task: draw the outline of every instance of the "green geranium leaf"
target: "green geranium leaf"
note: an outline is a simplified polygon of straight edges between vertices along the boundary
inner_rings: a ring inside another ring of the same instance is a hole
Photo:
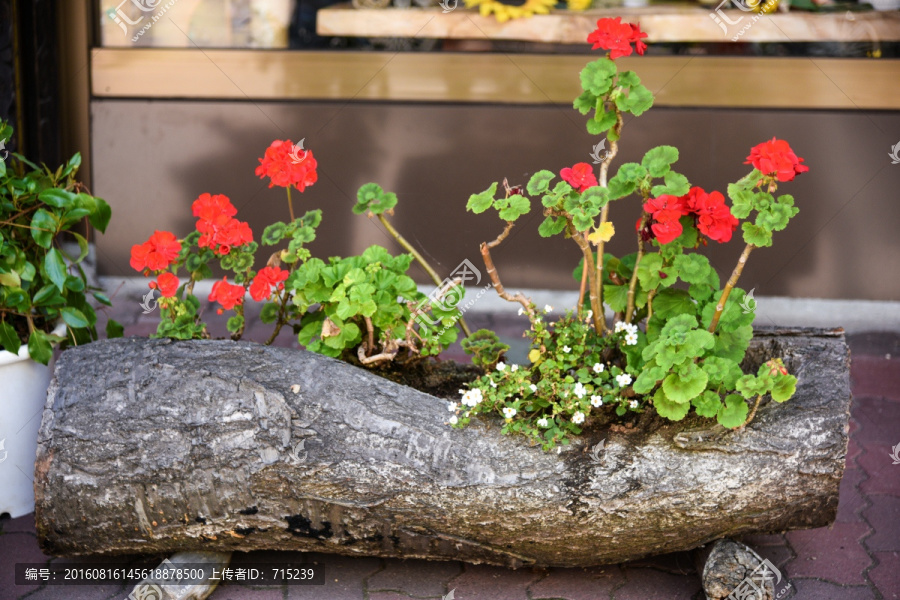
[[[264,231],[261,240],[263,245],[269,245],[267,246],[275,245],[282,241],[287,230],[287,225],[282,222],[276,222],[267,226]]]
[[[727,192],[729,197],[733,203],[731,210],[732,215],[739,219],[745,218],[751,213],[756,195],[752,190],[749,190],[737,184],[732,183],[728,185]]]
[[[777,402],[783,402],[791,398],[794,394],[796,390],[797,378],[792,375],[778,375],[775,380],[771,390],[771,398]]]
[[[499,211],[500,218],[506,221],[511,222],[530,211],[530,202],[528,199],[521,195],[516,194],[508,198],[508,206],[505,208]]]
[[[725,402],[720,408],[717,417],[718,423],[727,428],[735,428],[741,426],[746,420],[747,415],[749,411],[748,406],[744,400],[739,396],[735,394],[731,394],[725,398]]]
[[[643,158],[641,164],[652,177],[663,177],[670,171],[670,165],[677,161],[679,157],[679,152],[675,147],[669,146],[659,146],[648,151]]]
[[[686,416],[690,409],[691,404],[674,402],[668,398],[663,388],[658,389],[653,398],[653,404],[658,414],[663,417],[673,421],[680,421]]]
[[[357,194],[357,202],[352,209],[355,214],[362,214],[369,211],[375,214],[381,214],[390,210],[396,205],[398,200],[396,194],[389,192],[385,192],[378,184],[372,183],[367,183],[360,187]]]
[[[603,285],[604,294],[603,299],[605,303],[609,305],[614,312],[621,312],[625,310],[627,303],[627,299],[628,285]]]
[[[666,374],[666,370],[654,364],[653,366],[646,366],[637,377],[632,387],[636,394],[648,394],[655,386]]]
[[[743,238],[746,243],[759,247],[764,247],[771,246],[772,242],[772,231],[758,225],[747,222],[744,222],[742,226],[743,232]]]
[[[498,185],[495,181],[487,190],[478,194],[471,195],[467,203],[466,209],[471,211],[476,214],[480,214],[486,211],[492,206]]]
[[[791,205],[773,203],[767,209],[758,213],[755,223],[764,229],[774,231],[781,231],[786,227],[789,221],[799,210]]]
[[[766,376],[744,375],[737,380],[734,388],[745,398],[750,399],[768,393],[771,383],[771,379]]]
[[[617,71],[615,64],[611,59],[603,57],[587,64],[580,74],[582,88],[596,97],[604,96],[612,88],[613,78]]]
[[[627,95],[623,94],[616,97],[616,104],[619,109],[624,112],[629,112],[635,116],[639,116],[651,107],[653,103],[653,95],[651,91],[641,84],[637,84],[629,89]]]
[[[701,254],[693,253],[678,255],[674,260],[674,266],[678,273],[679,278],[688,283],[693,284],[709,283],[710,279],[710,274],[713,270],[707,258]]]
[[[712,391],[707,390],[698,396],[692,399],[691,403],[694,407],[697,414],[703,417],[711,418],[716,417],[722,405],[719,395]]]
[[[582,115],[586,115],[591,109],[595,107],[597,100],[596,96],[588,91],[584,91],[581,95],[577,97],[573,103],[573,108],[579,111]],[[540,192],[531,192],[529,189],[529,193],[535,194]]]
[[[663,381],[662,387],[665,391],[667,398],[674,402],[683,403],[689,402],[693,398],[697,396],[705,390],[708,380],[707,373],[693,363],[688,363],[679,367],[677,373],[670,373]]]
[[[599,135],[607,131],[615,125],[617,121],[617,117],[615,111],[604,111],[601,104],[598,111],[596,111],[593,119],[589,119],[586,124],[588,132],[592,135]]]
[[[528,193],[535,196],[546,192],[549,188],[550,183],[555,177],[554,173],[548,170],[541,170],[534,174],[530,179],[526,187]]]
[[[665,185],[660,185],[654,186],[651,190],[651,195],[657,197],[664,194],[668,194],[676,196],[682,196],[688,193],[690,186],[688,179],[683,175],[670,170],[664,177]]]
[[[654,316],[665,320],[678,315],[695,315],[697,308],[687,291],[680,289],[667,288],[660,291],[653,300],[652,304]]]
[[[539,234],[543,237],[550,237],[562,232],[566,227],[566,221],[564,217],[546,217],[538,229]]]

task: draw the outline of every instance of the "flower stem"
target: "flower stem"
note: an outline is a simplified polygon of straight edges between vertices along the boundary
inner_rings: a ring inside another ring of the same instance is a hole
[[[579,294],[576,310],[576,314],[580,317],[583,309],[584,302],[584,298],[586,291],[587,282],[588,276],[588,271],[586,265],[583,265],[582,272]]]
[[[485,264],[487,273],[491,280],[494,288],[500,297],[508,301],[520,303],[523,307],[533,325],[536,316],[533,303],[530,300],[520,293],[514,295],[507,293],[501,282],[489,250],[499,245],[508,235],[514,224],[513,222],[508,222],[502,233],[494,240],[490,242],[482,242],[480,246],[480,251]]]
[[[638,250],[631,278],[629,284],[626,309],[624,320],[627,323],[631,323],[635,307],[635,295],[638,272],[638,267],[644,254],[644,245],[641,232],[645,225],[648,216],[645,211],[642,215],[637,235]]]
[[[378,214],[377,217],[388,232],[405,250],[409,252],[422,267],[431,278],[434,283],[440,288],[442,285],[442,281],[432,267],[426,261],[422,255],[394,228],[383,214]],[[472,334],[464,319],[460,317],[458,322],[462,330],[467,337]]]
[[[748,256],[755,246],[748,243],[740,256],[732,274],[728,281],[716,306],[716,309],[708,329],[711,333],[715,331],[728,298],[731,292],[738,280],[747,261]]]
[[[295,219],[291,196],[291,186],[286,187],[288,203],[291,222],[293,222]]]
[[[604,334],[607,329],[603,305],[602,274],[603,270],[605,242],[600,240],[597,246],[596,274],[593,283],[592,296],[596,296],[599,307],[599,320],[596,314],[598,310],[595,306],[595,327],[600,335]],[[609,152],[600,167],[599,185],[607,188],[608,180],[608,168],[618,152],[618,139],[623,123],[621,112],[615,106],[616,118],[616,124],[611,128],[617,139],[611,142]],[[605,204],[601,209],[600,222],[600,229],[608,220],[609,205]]]

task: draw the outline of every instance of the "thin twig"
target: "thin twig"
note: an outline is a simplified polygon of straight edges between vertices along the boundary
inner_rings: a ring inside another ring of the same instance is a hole
[[[369,316],[364,317],[367,329],[368,338],[367,343],[366,351],[366,355],[369,355],[374,349],[374,330],[372,322]]]
[[[715,331],[728,298],[732,290],[735,286],[741,274],[750,253],[755,247],[753,244],[747,244],[739,258],[732,274],[728,281],[716,306],[716,309],[708,329],[711,333]]]
[[[508,222],[502,233],[494,240],[490,242],[482,242],[480,246],[480,251],[488,274],[495,290],[501,298],[511,302],[517,302],[521,304],[528,315],[529,319],[533,323],[536,317],[534,306],[530,299],[519,293],[513,295],[506,292],[504,287],[501,282],[489,250],[499,245],[509,234],[514,224],[513,222]]]
[[[576,314],[580,316],[582,312],[584,302],[584,298],[586,290],[587,282],[588,275],[587,266],[583,264],[581,281],[580,285],[579,294],[576,310]]]
[[[594,277],[596,289],[591,292],[596,294],[600,308],[599,313],[599,326],[594,326],[601,335],[607,330],[603,304],[602,275],[604,259],[605,242],[601,239],[597,245],[596,277]],[[609,152],[600,167],[599,185],[607,188],[608,180],[608,168],[618,152],[618,141],[611,141]],[[623,123],[621,112],[615,107],[617,121],[612,130],[618,139]],[[600,229],[608,220],[609,205],[608,203],[601,208],[600,223]],[[598,310],[594,307],[595,317]]]
[[[761,401],[763,395],[758,395],[755,403],[746,420],[738,429],[742,429],[748,425],[754,418]]]
[[[645,225],[648,216],[645,211],[642,215],[638,229],[637,238],[638,251],[628,289],[626,310],[624,320],[627,323],[631,323],[635,307],[635,293],[638,276],[638,267],[644,254],[644,244],[641,232]]]

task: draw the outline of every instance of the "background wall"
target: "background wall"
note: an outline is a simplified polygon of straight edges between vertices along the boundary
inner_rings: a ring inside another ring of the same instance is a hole
[[[152,101],[106,100],[92,101],[93,191],[113,206],[112,227],[97,240],[101,275],[135,275],[128,264],[130,246],[145,241],[154,229],[169,229],[182,236],[194,228],[189,205],[201,192],[226,193],[239,209],[238,217],[249,221],[258,239],[266,223],[288,218],[284,192],[255,177],[253,170],[272,139],[304,139],[319,161],[319,182],[294,199],[297,210],[323,208],[325,220],[311,249],[316,256],[356,253],[375,242],[399,250],[374,222],[350,213],[358,186],[373,180],[400,196],[393,223],[431,259],[443,277],[466,257],[480,267],[479,242],[496,237],[503,224],[494,214],[476,216],[464,211],[467,197],[508,176],[511,184],[525,183],[532,172],[545,168],[556,171],[589,158],[595,139],[584,131],[584,118],[567,106],[447,105],[442,104]],[[892,165],[887,154],[900,137],[900,112],[871,112],[656,108],[626,125],[620,154],[612,167],[638,160],[650,147],[663,144],[678,146],[682,154],[675,168],[701,187],[720,190],[749,171],[742,163],[753,145],[776,136],[787,139],[811,170],[780,189],[795,196],[800,212],[786,231],[776,233],[775,247],[755,251],[740,282],[760,295],[900,300],[896,266],[900,260],[900,165]],[[571,240],[539,238],[536,229],[542,219],[536,205],[493,256],[506,286],[561,289],[578,287],[569,274],[581,255]],[[619,255],[635,251],[633,224],[641,211],[636,197],[614,202],[610,215],[619,228],[608,250]],[[743,246],[737,238],[725,246],[712,242],[712,260],[723,274],[730,271]]]

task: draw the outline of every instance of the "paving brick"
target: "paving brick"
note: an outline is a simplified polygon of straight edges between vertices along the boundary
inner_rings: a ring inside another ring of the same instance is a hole
[[[836,523],[830,528],[822,528],[787,532],[787,539],[798,556],[787,563],[785,567],[790,577],[812,577],[830,581],[842,585],[866,585],[862,572],[872,563],[870,558],[860,543],[860,539],[871,531],[867,525],[859,523]]]
[[[791,585],[795,588],[796,594],[792,597],[798,600],[875,600],[875,596],[870,588],[858,586],[841,586],[831,583],[820,581],[799,579],[791,581]]]
[[[616,565],[586,569],[572,569],[552,568],[547,576],[529,587],[530,596],[534,600],[548,599],[583,600],[606,600],[612,597],[612,592],[625,582],[625,575],[621,568]]]
[[[243,586],[227,584],[225,585],[219,585],[210,597],[210,600],[283,600],[284,594],[283,586],[263,587],[259,586],[251,588]]]
[[[325,585],[288,585],[286,600],[365,600],[365,583],[367,578],[383,568],[383,563],[382,559],[367,557],[349,557],[311,553],[308,557],[310,561],[316,561],[327,577]]]
[[[862,514],[872,527],[875,532],[865,540],[865,546],[871,551],[900,551],[900,498],[887,495],[870,495],[869,500],[871,505],[864,509]]]
[[[125,598],[131,593],[133,586],[117,585],[59,585],[55,586],[47,586],[33,594],[27,596],[28,600],[109,600]]]
[[[370,592],[368,596],[368,600],[410,600],[411,597],[408,595],[396,592]]]
[[[625,575],[627,580],[625,585],[615,591],[615,600],[691,600],[701,589],[700,579],[694,574],[690,575],[675,575],[651,569],[631,569],[625,568]]]
[[[393,590],[417,597],[442,596],[446,591],[446,582],[462,573],[462,565],[458,562],[442,561],[408,560],[390,559],[385,561],[385,568],[368,579],[368,589],[371,593],[380,590]]]
[[[690,552],[676,552],[667,554],[649,557],[629,562],[623,566],[630,568],[637,568],[648,567],[678,575],[695,574],[696,570],[694,566],[693,559]]]
[[[854,397],[852,410],[854,417],[860,425],[860,430],[855,437],[865,446],[874,443],[893,445],[900,443],[900,402],[877,397],[860,395]]]
[[[447,584],[448,589],[455,589],[459,600],[467,600],[477,598],[487,600],[527,600],[527,588],[534,582],[541,578],[543,574],[527,569],[513,570],[490,566],[478,565],[466,565],[463,573],[452,579]]]
[[[793,552],[785,545],[783,546],[770,546],[757,548],[753,548],[763,559],[767,559],[782,571],[786,565],[793,557]]]
[[[853,416],[849,421],[849,438],[846,459],[846,468],[851,468],[851,466],[855,466],[855,460],[862,451],[858,438],[858,435],[861,427],[858,421]]]
[[[879,443],[866,441],[863,444],[864,452],[857,458],[857,462],[867,475],[867,479],[860,484],[860,489],[863,494],[890,494],[900,496],[900,464],[893,464],[892,453],[892,445],[885,443]],[[900,431],[898,431],[898,438],[900,438]],[[899,439],[894,445],[900,443]]]
[[[850,468],[845,469],[840,485],[838,512],[836,518],[837,522],[850,523],[857,523],[861,520],[858,511],[866,505],[866,501],[864,496],[859,489],[859,485],[867,477],[862,469],[856,467]]]
[[[8,597],[16,597],[40,588],[43,584],[16,586],[14,566],[18,563],[46,564],[49,558],[40,552],[34,534],[24,533],[10,533],[0,536],[0,594],[12,591],[16,595]]]
[[[900,400],[900,369],[898,363],[900,356],[893,357],[889,359],[864,356],[852,357],[851,366],[851,385],[854,395],[882,397]]]
[[[889,600],[900,599],[900,553],[896,552],[876,552],[872,554],[879,564],[869,571],[869,577],[878,589],[883,595],[885,600]]]

